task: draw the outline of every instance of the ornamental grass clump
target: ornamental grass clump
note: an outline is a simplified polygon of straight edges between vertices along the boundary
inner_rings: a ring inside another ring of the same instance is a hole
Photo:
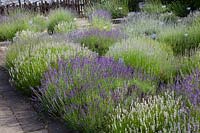
[[[82,46],[86,46],[87,47],[93,51],[98,53],[100,55],[104,55],[108,50],[108,48],[116,42],[124,38],[125,36],[122,31],[122,30],[117,29],[113,29],[109,31],[105,30],[101,30],[92,28],[91,29],[85,30],[78,30],[73,32],[68,35],[68,38],[73,40],[74,41],[82,44]]]
[[[168,80],[172,77],[173,77],[176,71],[174,61],[173,53],[171,49],[169,47],[162,43],[157,42],[151,39],[145,38],[129,38],[129,39],[121,41],[122,42],[117,43],[109,48],[109,50],[106,55],[106,56],[113,57],[118,60],[120,58],[122,58],[126,64],[134,68],[141,69],[147,73],[151,75],[155,75],[158,79],[167,81]]]
[[[44,110],[48,112],[55,117],[55,116],[59,117],[65,121],[71,128],[82,131],[87,132],[95,132],[101,130],[103,117],[108,113],[112,111],[114,107],[118,104],[128,100],[129,96],[132,97],[132,93],[131,92],[135,93],[137,92],[133,86],[136,86],[138,82],[136,82],[137,78],[134,74],[135,72],[130,67],[126,67],[124,63],[118,62],[111,58],[101,57],[91,57],[83,58],[78,57],[74,58],[71,58],[67,60],[58,60],[57,66],[51,67],[49,69],[44,75],[41,87],[37,90],[35,90],[35,94],[39,102],[42,106]],[[149,89],[154,87],[148,86]]]
[[[73,23],[74,21],[74,15],[69,11],[62,9],[55,9],[57,10],[52,10],[48,16],[48,21],[49,19],[48,23],[48,27],[47,25],[48,31],[49,33],[53,33],[55,29],[55,26],[62,22],[69,23]]]
[[[147,99],[140,100],[134,101],[128,107],[124,107],[122,104],[117,106],[114,110],[109,116],[105,116],[105,122],[106,120],[104,131],[107,132],[125,132],[129,133],[134,132],[146,132],[150,133],[161,132],[200,132],[200,122],[199,115],[197,112],[193,114],[191,113],[192,107],[188,106],[184,106],[183,102],[181,101],[181,97],[175,98],[175,96],[173,92],[169,93],[170,92],[165,92],[165,95],[151,96]]]
[[[90,22],[92,27],[95,28],[102,30],[111,30],[112,26],[111,18],[111,14],[108,12],[104,10],[97,10],[93,12],[89,17],[89,22]]]
[[[30,96],[31,92],[30,86],[31,87],[36,87],[40,85],[40,81],[44,72],[47,70],[49,65],[54,65],[54,62],[56,62],[58,58],[68,58],[69,56],[78,55],[82,56],[87,55],[92,52],[85,50],[79,46],[62,41],[57,42],[53,40],[49,37],[45,37],[44,33],[35,33],[28,31],[25,32],[21,33],[21,35],[18,35],[11,46],[9,46],[8,51],[6,58],[6,63],[9,73],[11,77],[11,81],[13,85],[24,93]],[[19,38],[22,37],[22,39]]]

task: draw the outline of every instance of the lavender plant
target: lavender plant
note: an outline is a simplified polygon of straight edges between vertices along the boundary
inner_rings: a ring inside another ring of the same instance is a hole
[[[199,69],[196,69],[192,74],[185,76],[182,80],[180,77],[176,79],[175,83],[174,84],[174,85],[169,86],[174,90],[180,95],[181,95],[187,99],[185,100],[189,99],[191,103],[195,106],[199,106],[200,104],[200,73]]]
[[[39,15],[34,16],[28,23],[29,23],[29,30],[36,32],[45,32],[43,31],[47,30],[47,18],[43,17],[45,16]]]
[[[54,29],[55,31],[55,33],[69,33],[76,29],[76,23],[75,25],[74,21],[70,22],[60,22],[56,25]]]
[[[104,10],[97,10],[93,12],[89,17],[89,22],[90,22],[92,27],[95,28],[102,30],[111,30],[112,26],[111,17],[110,13]]]
[[[48,17],[49,18],[48,21],[49,19],[48,25],[47,27],[49,32],[51,33],[55,32],[54,31],[55,26],[59,24],[59,22],[70,22],[68,23],[74,22],[74,15],[69,11],[62,9],[59,9],[51,11]]]
[[[115,105],[122,102],[130,96],[131,91],[129,87],[135,84],[135,80],[133,74],[133,70],[122,63],[114,61],[114,59],[110,58],[103,57],[93,58],[71,58],[65,61],[61,60],[58,61],[58,65],[56,67],[52,67],[46,72],[42,81],[42,85],[39,91],[35,91],[36,96],[44,109],[54,116],[59,116],[74,129],[83,131],[88,132],[93,132],[97,131],[101,129],[102,125],[103,116],[112,111]],[[133,93],[136,90],[132,90]]]
[[[28,31],[30,32],[27,32],[21,33],[25,35],[19,35],[23,39],[15,38],[15,43],[8,48],[8,53],[6,59],[6,64],[11,77],[11,80],[14,86],[26,94],[29,95],[31,94],[31,90],[30,87],[36,87],[40,85],[40,81],[44,72],[47,70],[49,65],[54,65],[54,61],[55,63],[58,58],[68,58],[69,56],[78,55],[82,56],[86,55],[90,55],[91,52],[78,46],[73,45],[60,40],[61,41],[57,42],[48,37],[46,39],[42,35],[42,33],[35,33]]]
[[[122,58],[126,64],[131,66],[134,68],[142,69],[143,70],[147,73],[154,75],[160,79],[161,80],[168,80],[172,77],[174,76],[176,70],[175,67],[173,53],[171,49],[164,44],[155,41],[150,39],[144,38],[130,38],[126,40],[124,40],[110,47],[109,51],[107,52],[106,56],[113,57],[116,59]]]
[[[146,100],[147,99],[143,99],[141,103],[138,99],[138,101],[133,101],[128,108],[124,108],[124,106],[122,105],[117,106],[113,112],[109,116],[108,118],[107,115],[105,119],[107,123],[106,125],[105,123],[106,128],[104,128],[105,132],[160,132],[199,132],[200,130],[200,122],[199,115],[197,112],[194,116],[190,114],[191,108],[187,106],[184,106],[182,100],[181,102],[181,97],[175,98],[175,96],[173,92],[169,93],[170,92],[166,92],[163,96],[157,95],[159,96],[154,96],[150,97]]]
[[[14,16],[9,16],[9,19],[6,20],[0,23],[0,41],[12,40],[12,39],[15,35],[17,32],[28,29],[29,25],[28,26],[28,21],[30,18],[29,14],[23,13],[19,13],[21,14],[17,14]]]
[[[68,35],[68,38],[72,39],[74,41],[82,44],[82,45],[87,47],[93,51],[97,52],[100,55],[104,55],[107,51],[109,47],[117,41],[124,38],[124,35],[122,31],[118,29],[113,29],[109,31],[96,29],[92,28],[93,29],[83,30],[78,30],[73,32]]]
[[[148,0],[145,5],[142,9],[144,12],[150,13],[154,14],[153,13],[157,14],[156,13],[158,14],[159,13],[164,13],[168,11],[167,6],[162,4],[162,1],[160,0]]]
[[[102,9],[107,11],[111,13],[112,18],[118,18],[123,17],[127,15],[129,11],[128,7],[129,5],[128,6],[128,2],[127,0],[123,1],[119,0],[102,0],[104,1],[99,1],[99,2],[92,5],[92,7],[88,7],[86,8],[86,12],[91,12],[97,10],[102,10]]]
[[[164,31],[160,33],[158,41],[164,42],[168,44],[172,47],[175,54],[178,55],[184,55],[190,51],[195,49],[199,47],[200,39],[199,40],[200,33],[198,29],[200,23],[197,22],[192,24],[184,26],[185,25],[179,26],[174,27],[176,28],[171,29],[167,29]],[[196,19],[198,19],[197,17]]]

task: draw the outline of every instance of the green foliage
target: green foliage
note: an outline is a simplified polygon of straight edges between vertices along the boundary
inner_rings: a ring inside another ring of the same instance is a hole
[[[173,13],[163,13],[162,15],[161,13],[160,20],[168,24],[173,23],[177,23],[178,19],[178,17]]]
[[[200,121],[198,117],[198,113],[189,114],[188,109],[190,109],[191,113],[193,109],[191,106],[184,107],[180,97],[178,98],[174,98],[174,93],[170,93],[168,92],[161,96],[153,96],[148,98],[147,100],[143,99],[141,103],[138,99],[137,101],[133,101],[131,105],[127,107],[124,107],[124,105],[119,105],[109,116],[105,116],[105,123],[106,128],[103,129],[107,132],[188,132],[186,131],[193,132],[199,132],[200,130],[198,126],[195,126],[200,124]]]
[[[192,72],[194,69],[198,69],[199,68],[200,70],[200,51],[198,50],[193,53],[190,53],[191,56],[187,56],[186,54],[186,56],[182,56],[176,57],[178,59],[176,59],[178,70],[180,70],[179,73],[179,75],[185,76],[184,75],[192,73]]]
[[[18,31],[26,30],[29,26],[28,24],[29,16],[26,15],[28,14],[18,14],[16,15],[10,16],[8,20],[4,22],[0,23],[0,41],[11,40],[12,40],[12,39]]]
[[[130,38],[130,39],[117,43],[109,49],[108,53],[105,55],[113,57],[116,59],[122,58],[126,64],[132,66],[130,67],[141,69],[150,74],[155,75],[161,79],[166,80],[168,80],[174,75],[175,69],[173,62],[174,60],[173,53],[170,48],[169,48],[164,44],[145,38],[137,38],[139,39],[134,38]]]
[[[111,13],[113,19],[114,18],[120,18],[126,16],[127,16],[127,15],[129,11],[128,6],[127,4],[120,1],[111,0],[109,1],[103,1],[103,2],[99,4],[99,3],[93,5],[92,9],[90,8],[86,9],[89,10],[90,10],[90,12],[95,10],[102,9],[107,11]]]
[[[85,46],[87,47],[93,51],[98,53],[100,56],[105,55],[105,54],[108,50],[109,46],[113,45],[116,42],[122,39],[123,38],[123,34],[121,30],[115,29],[109,31],[105,30],[93,29],[91,28],[87,30],[78,30],[70,34],[69,35],[69,39],[75,40],[73,41],[80,43],[84,48]]]
[[[91,25],[94,29],[95,28],[102,30],[111,30],[112,29],[112,25],[111,21],[107,21],[102,19],[96,18],[95,17],[91,23]]]
[[[51,68],[45,73],[42,84],[42,88],[35,92],[35,93],[45,110],[46,111],[50,112],[51,115],[61,117],[71,128],[85,132],[98,132],[98,130],[102,130],[102,122],[105,114],[107,114],[113,110],[117,104],[128,100],[129,95],[131,99],[135,97],[131,93],[151,93],[155,89],[148,81],[143,84],[143,80],[137,79],[136,75],[132,78],[132,70],[127,67],[123,64],[116,62],[111,58],[103,57],[98,57],[94,58],[93,57],[89,58],[72,58],[69,60],[59,60],[57,69]],[[139,95],[135,95],[136,97]]]
[[[85,46],[92,50],[93,51],[97,52],[99,55],[104,55],[108,50],[109,46],[115,43],[115,40],[111,39],[112,38],[107,38],[96,36],[87,36],[89,37],[85,37],[81,39],[80,38],[80,43]]]
[[[169,5],[169,9],[174,12],[175,15],[182,17],[184,17],[188,15],[190,11],[190,10],[191,9],[187,10],[188,5],[184,3],[179,1],[174,1],[176,2],[173,2]]]
[[[69,11],[62,9],[57,9],[52,11],[51,11],[48,17],[49,20],[48,25],[48,32],[53,33],[55,29],[54,29],[56,25],[57,25],[61,22],[71,23],[74,22],[74,15]]]
[[[76,29],[77,28],[74,21],[70,22],[66,22],[62,21],[63,22],[60,22],[56,25],[54,29],[56,33],[69,33]]]
[[[66,43],[61,41],[59,42],[52,41],[49,37],[47,41],[45,38],[42,38],[43,35],[40,33],[33,33],[29,31],[23,31],[20,35],[19,33],[15,39],[15,40],[14,44],[9,47],[7,56],[6,57],[6,64],[10,74],[12,83],[16,86],[16,88],[28,95],[32,94],[31,93],[30,87],[36,87],[40,85],[41,78],[43,74],[51,64],[55,62],[60,58],[67,58],[70,56],[75,55],[79,53],[85,55],[84,52],[81,52],[82,50],[77,47],[70,44],[66,44]]]
[[[30,27],[29,25],[29,30],[36,32],[42,32],[46,30],[47,26],[47,18],[44,18],[46,17],[39,15],[37,15],[33,17],[34,18],[30,20],[29,23]]]
[[[173,14],[167,14],[169,13],[158,15],[154,14],[136,13],[132,15],[131,14],[128,18],[128,21],[126,25],[124,25],[124,28],[126,32],[129,36],[144,37],[144,36],[148,37],[152,37],[150,36],[155,33],[157,35],[156,40],[157,38],[161,32],[163,32],[167,29],[171,29],[177,25],[174,24],[176,24],[175,22],[171,23],[171,21],[175,21],[173,20]],[[172,16],[172,19],[171,18]]]
[[[145,5],[142,9],[142,11],[149,13],[153,13],[151,14],[156,13],[164,13],[168,11],[167,7],[164,5],[163,6],[161,0],[148,0],[145,4]]]
[[[162,0],[163,3],[168,5],[170,10],[171,10],[177,15],[183,17],[187,16],[190,12],[191,11],[198,10],[200,7],[200,1],[198,0]]]
[[[183,55],[188,52],[188,51],[193,50],[199,47],[200,41],[200,31],[198,29],[200,25],[198,24],[200,23],[197,23],[190,26],[184,27],[185,26],[180,27],[180,26],[173,28],[168,29],[162,32],[159,36],[159,40],[168,44],[172,47],[175,54],[183,54]]]

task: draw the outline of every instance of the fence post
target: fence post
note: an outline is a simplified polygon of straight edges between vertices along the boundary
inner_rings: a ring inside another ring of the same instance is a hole
[[[21,0],[18,0],[19,6],[21,9]]]

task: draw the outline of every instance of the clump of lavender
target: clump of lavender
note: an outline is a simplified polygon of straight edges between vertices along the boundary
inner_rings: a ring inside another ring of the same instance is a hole
[[[111,21],[112,16],[111,15],[108,11],[100,9],[95,11],[89,16],[89,19],[90,23],[93,19],[97,17],[108,21]]]
[[[9,18],[9,17],[1,15],[0,16],[0,23],[8,22]]]
[[[90,28],[92,29],[84,30],[79,30],[72,32],[69,35],[68,33],[68,38],[76,42],[80,43],[85,46],[92,50],[93,51],[99,53],[99,55],[103,55],[107,52],[109,47],[116,42],[124,38],[125,38],[125,36],[122,31],[123,30],[117,29],[113,29],[109,31],[105,30],[101,30],[94,28]]]
[[[194,132],[200,132],[200,123],[199,116],[196,112],[196,114],[191,116],[189,108],[185,106],[182,105],[184,105],[181,98],[174,98],[175,96],[173,92],[170,93],[166,91],[162,97],[161,95],[150,97],[147,100],[143,99],[141,103],[139,100],[135,101],[132,102],[128,108],[124,108],[124,106],[122,105],[117,106],[114,111],[110,115],[105,117],[106,123],[106,128],[104,128],[105,133],[106,132],[138,132],[136,133],[143,132],[153,133],[158,132],[189,132],[187,133]]]
[[[108,12],[104,10],[97,10],[93,12],[89,17],[89,22],[90,22],[92,27],[95,28],[97,28],[101,30],[110,30],[112,29],[111,14]]]
[[[127,90],[128,88],[134,80],[133,79],[134,71],[121,62],[117,62],[113,59],[104,57],[86,58],[75,57],[65,61],[62,60],[58,61],[58,65],[55,67],[50,69],[46,72],[42,81],[42,87],[37,91],[35,93],[38,99],[43,107],[47,111],[52,115],[60,116],[62,119],[68,123],[68,125],[77,130],[90,131],[95,131],[102,126],[103,116],[112,111],[116,105],[124,101],[128,96]]]
[[[197,68],[197,70],[192,73],[192,74],[187,76],[182,79],[181,78],[177,78],[175,84],[171,86],[169,86],[177,92],[177,93],[182,95],[188,99],[189,99],[192,104],[196,106],[200,105],[200,72]]]

